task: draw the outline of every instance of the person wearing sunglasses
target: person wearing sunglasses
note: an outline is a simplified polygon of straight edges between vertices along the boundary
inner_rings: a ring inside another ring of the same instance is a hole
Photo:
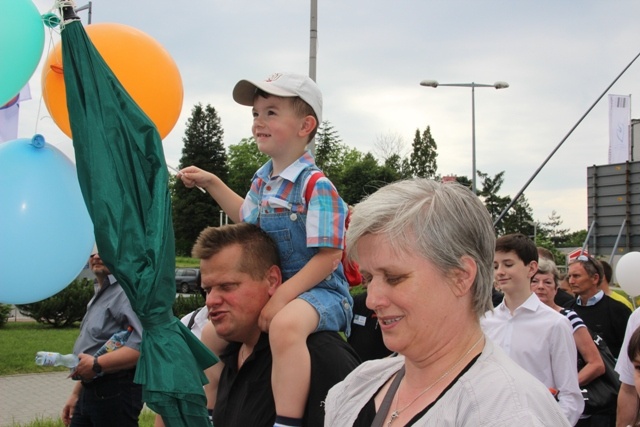
[[[603,338],[615,358],[618,358],[623,341],[628,319],[631,314],[631,310],[621,302],[617,301],[606,295],[600,287],[604,274],[602,265],[590,256],[583,254],[570,263],[567,275],[572,292],[576,295],[576,299],[565,305],[565,307],[574,310],[584,322],[588,328]]]

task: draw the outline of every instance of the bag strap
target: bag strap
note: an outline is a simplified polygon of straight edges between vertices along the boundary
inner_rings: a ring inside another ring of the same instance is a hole
[[[193,327],[195,322],[195,318],[198,313],[203,307],[200,307],[193,311],[193,312],[189,320],[187,327],[191,330]]]
[[[386,394],[381,404],[371,425],[371,427],[381,427],[387,415],[396,392],[405,373],[404,365],[397,373]]]
[[[321,178],[325,176],[323,172],[321,171],[317,171],[312,173],[307,183],[307,185],[305,191],[305,201],[307,205],[308,205],[314,188],[317,181]]]

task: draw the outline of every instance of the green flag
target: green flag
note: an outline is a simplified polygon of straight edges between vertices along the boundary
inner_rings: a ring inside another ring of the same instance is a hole
[[[66,23],[62,31],[63,72],[78,175],[83,196],[94,225],[96,241],[102,259],[121,284],[144,328],[140,357],[134,381],[143,385],[143,399],[151,409],[162,416],[167,427],[190,426],[210,426],[206,410],[206,401],[202,386],[206,381],[203,370],[219,361],[171,312],[175,296],[175,248],[167,170],[160,136],[155,126],[128,94],[90,41],[81,23],[71,8],[64,9]]]

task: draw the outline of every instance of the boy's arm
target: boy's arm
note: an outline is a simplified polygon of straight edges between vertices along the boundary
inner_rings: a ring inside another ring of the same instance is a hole
[[[237,194],[230,188],[218,177],[211,173],[194,166],[190,166],[181,170],[178,176],[180,177],[185,186],[190,188],[197,186],[206,190],[216,201],[234,223],[240,223],[240,208],[243,202],[243,198]]]
[[[341,261],[342,255],[342,249],[319,247],[319,252],[311,258],[307,264],[297,273],[288,280],[278,287],[276,291],[261,312],[259,323],[260,327],[263,331],[268,331],[269,325],[276,313],[302,293],[312,288],[321,282],[335,270]]]

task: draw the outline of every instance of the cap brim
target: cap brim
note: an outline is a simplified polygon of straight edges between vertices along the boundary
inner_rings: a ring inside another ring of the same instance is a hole
[[[263,91],[272,95],[283,97],[293,97],[298,96],[296,93],[280,88],[269,82],[262,81],[258,82],[247,80],[240,80],[233,89],[232,97],[238,103],[247,106],[253,106],[256,89],[260,89]]]

